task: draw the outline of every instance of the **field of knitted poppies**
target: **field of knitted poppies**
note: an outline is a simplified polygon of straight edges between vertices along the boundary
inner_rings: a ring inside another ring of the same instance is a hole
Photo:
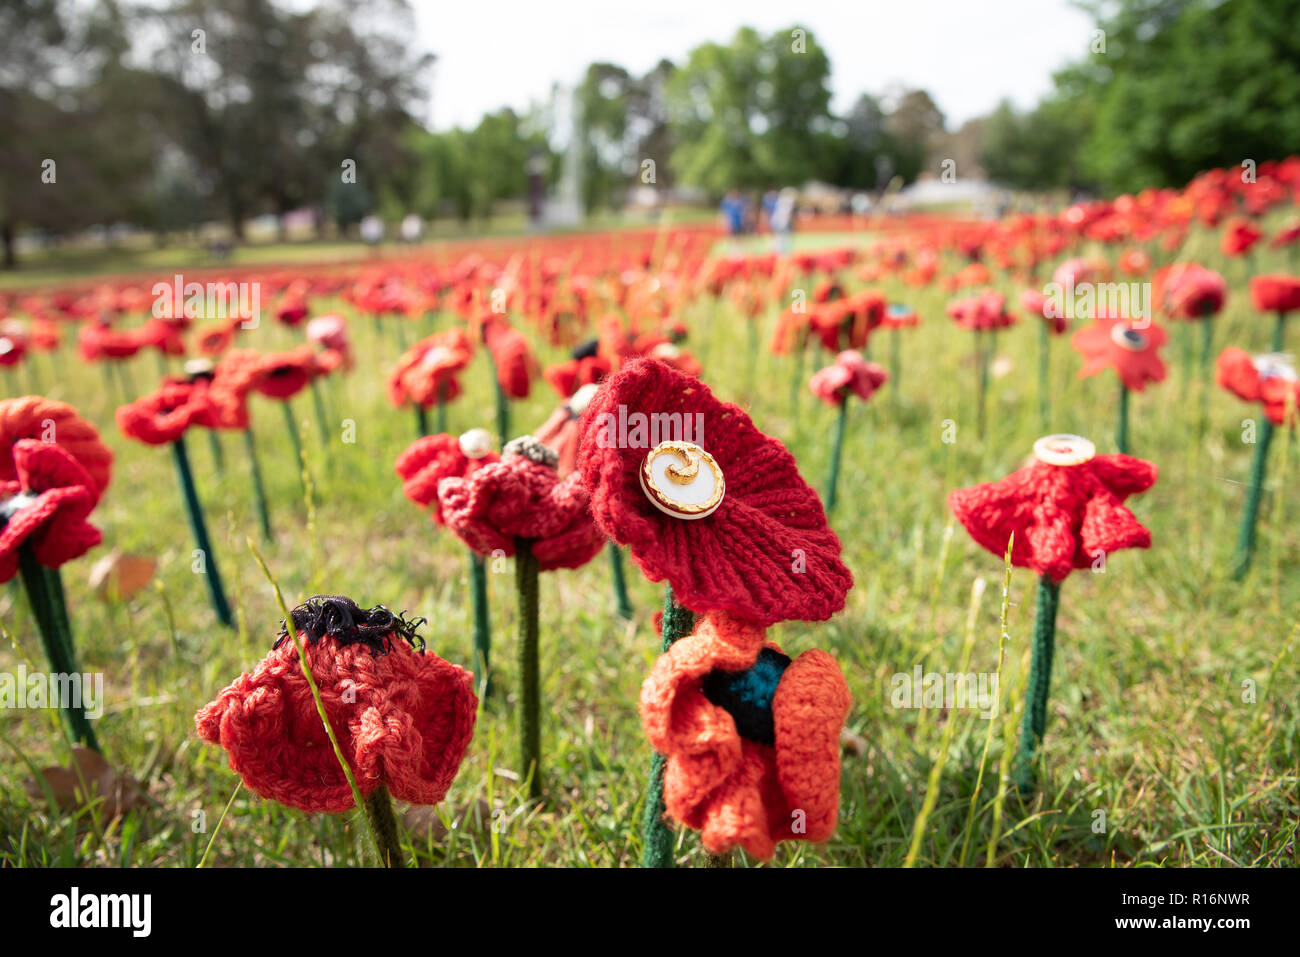
[[[1250,183],[1230,168],[1186,186],[992,222],[920,216],[809,222],[793,254],[729,248],[706,226],[463,242],[352,262],[98,279],[0,294],[0,626],[0,864],[7,866],[741,866],[1273,866],[1300,863],[1296,480],[1297,336],[1285,317],[1300,306],[1300,160],[1262,165]]]

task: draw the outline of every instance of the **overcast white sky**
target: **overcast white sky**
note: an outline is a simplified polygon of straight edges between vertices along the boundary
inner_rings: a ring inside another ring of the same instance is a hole
[[[1090,18],[1064,0],[662,0],[415,0],[420,46],[436,53],[430,121],[435,129],[475,125],[483,114],[508,104],[520,110],[547,98],[553,81],[573,85],[591,61],[610,61],[642,74],[665,56],[680,64],[690,49],[704,41],[728,41],[739,26],[750,25],[765,33],[798,23],[809,28],[831,58],[832,109],[844,113],[861,91],[879,94],[895,83],[928,89],[947,118],[949,130],[992,109],[1003,96],[1028,107],[1051,88],[1051,72],[1087,53],[1093,27]]]

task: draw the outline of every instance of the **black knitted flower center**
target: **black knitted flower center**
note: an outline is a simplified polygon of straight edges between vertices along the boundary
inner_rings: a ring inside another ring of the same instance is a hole
[[[739,734],[744,738],[771,746],[775,744],[774,718],[772,704],[777,687],[784,672],[791,662],[789,657],[772,649],[764,648],[751,668],[738,672],[715,670],[706,675],[702,682],[702,690],[706,698],[732,715]]]
[[[426,644],[417,632],[418,627],[427,621],[423,618],[405,619],[404,615],[395,615],[381,604],[365,610],[346,596],[316,595],[290,611],[294,630],[306,634],[308,644],[314,644],[327,634],[341,645],[364,644],[377,655],[388,653],[394,635],[406,641],[422,653]],[[289,636],[287,627],[283,621],[281,632],[273,647],[278,648]]]

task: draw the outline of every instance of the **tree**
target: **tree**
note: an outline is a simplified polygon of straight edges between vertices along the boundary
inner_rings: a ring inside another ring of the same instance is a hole
[[[685,65],[667,83],[668,121],[677,144],[671,160],[681,181],[719,195],[732,187],[762,189],[802,182],[822,171],[816,139],[830,130],[828,77],[830,62],[809,31],[797,27],[762,37],[750,27],[741,28],[728,46],[708,42],[690,51]]]
[[[1094,117],[1083,145],[1084,169],[1110,191],[1136,191],[1148,186],[1180,186],[1204,169],[1289,156],[1300,142],[1300,44],[1294,0],[1122,0],[1110,5],[1091,4],[1104,38],[1104,48],[1056,77],[1061,107]]]

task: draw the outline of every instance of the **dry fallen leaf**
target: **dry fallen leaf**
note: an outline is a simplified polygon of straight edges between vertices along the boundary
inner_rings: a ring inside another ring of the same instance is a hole
[[[82,747],[73,747],[73,764],[68,767],[52,766],[41,769],[40,774],[51,790],[60,809],[66,811],[78,811],[95,801],[96,816],[101,823],[120,817],[132,809],[146,807],[149,802],[142,786],[130,775],[119,775],[98,752]],[[26,790],[33,800],[44,800],[44,791],[39,782],[32,780],[26,783]]]
[[[155,560],[147,557],[122,553],[114,550],[95,563],[90,572],[89,583],[101,599],[122,600],[129,599],[147,586],[154,577],[157,565]]]

